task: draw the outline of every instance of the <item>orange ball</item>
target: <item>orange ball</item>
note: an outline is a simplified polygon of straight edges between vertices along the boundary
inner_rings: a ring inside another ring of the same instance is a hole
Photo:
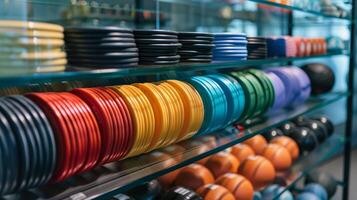
[[[286,136],[280,136],[271,140],[270,143],[277,144],[278,144],[284,147],[288,150],[291,155],[293,161],[294,161],[298,158],[300,153],[299,148],[296,142],[292,139]]]
[[[280,145],[276,144],[269,144],[265,149],[262,155],[264,157],[271,161],[271,162],[277,171],[284,171],[288,169],[292,164],[292,159],[290,154],[286,148]]]
[[[218,153],[213,155],[209,158],[205,164],[206,167],[211,171],[215,178],[217,178],[222,175],[229,172],[236,173],[238,170],[240,163],[238,159],[236,157],[229,153],[225,152],[220,152]]]
[[[216,180],[215,184],[221,185],[222,186],[228,189],[234,195],[237,200],[252,200],[254,196],[254,190],[253,186],[250,181],[249,181],[244,177],[240,175],[232,173],[228,173],[221,176]]]
[[[275,168],[274,167],[270,161],[265,158],[261,156],[250,156],[243,162],[239,170],[239,173],[247,178],[252,183],[255,190],[258,190],[273,182],[275,178],[276,174]]]
[[[238,144],[232,147],[231,152],[231,154],[235,156],[240,162],[243,162],[247,157],[255,155],[255,153],[252,148],[248,145],[241,143],[242,144]]]
[[[204,185],[213,183],[214,182],[214,178],[211,172],[205,167],[199,164],[192,164],[183,168],[178,174],[174,183],[176,186],[180,186],[188,188],[193,190],[197,190],[200,187]]]
[[[265,138],[261,135],[258,135],[254,136],[254,137],[250,139],[245,141],[244,144],[246,144],[250,146],[255,152],[255,153],[259,155],[263,153],[264,150],[267,145],[267,142]]]
[[[158,180],[162,186],[163,188],[167,189],[173,186],[173,184],[176,178],[180,171],[180,169],[178,169],[159,177]]]
[[[201,187],[197,190],[197,192],[203,199],[204,200],[235,200],[235,198],[231,192],[230,192],[225,188],[219,185],[212,184],[208,184]]]

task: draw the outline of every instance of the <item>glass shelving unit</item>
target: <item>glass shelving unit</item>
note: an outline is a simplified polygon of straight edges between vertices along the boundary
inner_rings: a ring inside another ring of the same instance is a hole
[[[49,199],[55,200],[60,199],[71,199],[79,197],[82,199],[92,199],[96,198],[105,199],[134,187],[146,181],[154,179],[160,176],[209,156],[264,132],[280,125],[298,116],[313,114],[324,108],[345,100],[350,95],[347,93],[330,93],[330,94],[311,98],[308,102],[292,110],[285,110],[263,116],[262,121],[241,132],[233,127],[228,127],[223,130],[205,136],[184,141],[175,145],[186,147],[186,151],[173,155],[169,159],[158,156],[163,149],[156,150],[147,154],[121,161],[111,163],[97,168],[85,174],[79,175],[59,184],[30,191],[34,198]],[[332,157],[334,152],[343,148],[344,137],[340,135],[335,135],[321,145],[312,153],[307,156],[301,158],[287,174],[292,174],[301,173],[296,177],[296,181],[315,166]],[[21,195],[29,195],[27,192]],[[315,158],[319,155],[319,159]],[[323,152],[323,157],[320,153]]]
[[[0,88],[15,87],[22,87],[32,84],[51,83],[71,81],[81,81],[115,79],[120,79],[129,76],[133,77],[188,72],[192,73],[230,69],[238,70],[250,67],[263,68],[272,64],[280,64],[284,65],[312,60],[340,58],[347,59],[349,63],[348,74],[348,82],[346,92],[333,92],[329,94],[311,98],[304,104],[292,110],[285,110],[272,114],[268,114],[241,132],[231,126],[216,133],[182,142],[176,145],[191,146],[186,151],[178,154],[169,159],[154,159],[154,154],[159,154],[160,150],[122,161],[108,164],[97,168],[85,174],[79,175],[59,184],[33,189],[19,194],[15,194],[13,198],[42,199],[105,199],[134,187],[145,181],[151,180],[165,174],[235,145],[294,118],[299,115],[314,114],[339,102],[344,107],[339,109],[353,110],[353,96],[354,68],[356,64],[355,53],[355,44],[345,50],[315,56],[292,58],[274,58],[262,60],[246,60],[230,62],[195,64],[181,64],[166,66],[142,66],[130,68],[74,71],[75,66],[70,66],[68,71],[60,73],[38,74],[0,75]],[[123,6],[111,7],[104,4],[91,4],[84,6],[86,13],[82,16],[69,15],[68,11],[84,8],[72,3],[87,2],[79,0],[75,1],[63,0],[59,1],[39,0],[15,0],[10,3],[23,5],[30,12],[24,15],[12,17],[10,13],[2,10],[0,2],[0,18],[9,19],[19,19],[47,21],[67,25],[75,24],[82,21],[86,25],[95,23],[99,25],[120,25],[131,28],[159,28],[176,30],[217,32],[228,31],[235,29],[253,35],[262,35],[293,34],[293,29],[299,23],[293,23],[294,11],[309,16],[304,19],[308,25],[329,26],[332,19],[334,25],[349,26],[350,30],[349,37],[350,43],[355,43],[355,25],[356,13],[353,8],[350,16],[340,17],[334,16],[309,8],[304,8],[297,5],[284,5],[266,0],[251,0],[242,3],[234,4],[227,1],[201,0],[190,0],[186,1],[172,0],[165,0],[131,1],[118,1],[118,5],[123,2]],[[310,154],[297,161],[287,175],[294,174],[295,178],[285,189],[291,188],[310,171],[334,156],[336,152],[344,152],[344,175],[343,179],[344,187],[343,199],[348,199],[348,185],[351,144],[352,112],[346,112],[346,117],[339,128],[340,132],[329,139]],[[192,21],[191,25],[183,26],[170,24],[171,17],[183,9],[175,10],[177,5],[196,8],[203,8]],[[208,8],[229,11],[231,15],[208,16],[211,14],[203,11]],[[265,10],[259,10],[259,4],[289,11],[280,13],[275,11]],[[45,17],[33,11],[49,8],[45,13]],[[351,0],[347,7],[356,8],[357,0]],[[262,23],[261,18],[272,21],[272,26]],[[215,27],[215,22],[223,23],[225,27]],[[242,17],[238,11],[246,12],[248,17]],[[142,19],[143,14],[150,15],[149,19]],[[101,12],[94,14],[90,14],[93,9]],[[123,14],[105,14],[110,11]],[[215,138],[215,143],[210,142],[211,137]],[[279,32],[269,30],[278,28]],[[111,4],[117,2],[108,0]],[[180,162],[170,162],[174,159]],[[2,1],[3,4],[11,1]],[[58,12],[49,13],[54,10]]]
[[[197,64],[199,63],[191,64],[185,64],[185,63],[173,65],[147,66],[142,66],[129,68],[109,69],[97,70],[69,71],[58,73],[34,74],[24,75],[0,76],[0,87],[23,86],[30,84],[43,83],[50,83],[64,81],[82,81],[94,79],[99,79],[118,78],[132,76],[140,76],[162,74],[173,72],[189,72],[213,70],[236,68],[234,69],[245,68],[248,66],[259,66],[263,65],[285,63],[295,61],[299,61],[317,58],[323,58],[335,56],[347,56],[350,54],[346,51],[340,51],[338,52],[332,52],[327,54],[304,57],[288,58],[275,58],[260,60],[244,60],[228,62],[207,63]]]
[[[309,14],[322,17],[325,18],[332,18],[341,20],[345,20],[350,21],[350,17],[348,16],[343,17],[335,16],[324,13],[319,10],[316,11],[316,7],[310,8],[303,7],[298,5],[294,5],[297,3],[295,2],[291,2],[293,3],[285,5],[277,2],[266,0],[248,0],[258,3],[265,4],[270,6],[282,8],[287,10],[303,12],[307,14]]]

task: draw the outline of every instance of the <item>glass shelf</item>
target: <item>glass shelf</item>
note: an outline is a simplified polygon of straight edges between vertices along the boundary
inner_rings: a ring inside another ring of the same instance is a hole
[[[55,13],[47,13],[45,19],[43,15],[32,14],[28,16],[27,20],[38,21],[44,21],[66,25],[72,21],[89,21],[93,20],[108,21],[115,21],[115,23],[109,23],[109,25],[117,25],[118,20],[132,21],[137,17],[140,17],[159,14],[160,16],[165,18],[171,15],[172,13],[164,9],[159,9],[159,4],[175,5],[196,6],[207,5],[206,8],[216,9],[228,6],[230,6],[230,4],[222,2],[212,1],[210,3],[200,0],[197,1],[193,0],[186,1],[168,0],[153,0],[149,3],[144,3],[143,6],[139,3],[134,1],[115,1],[111,0],[107,1],[93,0],[63,0],[59,1],[37,0],[13,0],[3,4],[5,8],[6,6],[18,6],[20,5],[28,8],[32,13],[32,9],[36,10],[51,9]],[[4,19],[11,19],[21,17],[5,10],[3,12],[9,14]],[[126,24],[124,27],[133,28],[130,24]],[[0,13],[2,11],[0,2]],[[108,25],[105,22],[104,25]],[[153,19],[155,19],[155,15]]]
[[[107,1],[93,0],[63,0],[59,1],[37,0],[14,0],[8,1],[0,2],[0,13],[2,19],[12,19],[38,21],[45,21],[54,23],[58,23],[65,26],[78,25],[98,25],[102,26],[109,25],[118,25],[129,28],[159,28],[177,30],[185,30],[196,31],[197,27],[204,27],[204,30],[210,32],[217,32],[217,29],[212,29],[205,25],[212,23],[211,22],[199,19],[203,18],[212,20],[219,24],[223,28],[219,30],[227,30],[227,25],[233,21],[237,20],[241,20],[245,22],[262,23],[258,19],[260,15],[259,11],[265,9],[257,9],[257,3],[275,7],[284,9],[301,11],[302,14],[307,13],[314,14],[305,16],[308,21],[313,21],[322,18],[317,16],[322,16],[324,22],[325,18],[334,19],[339,23],[343,19],[349,21],[348,18],[341,18],[327,15],[312,9],[299,8],[298,6],[288,6],[266,0],[234,1],[233,2],[214,0],[188,0],[184,1],[174,0],[149,0],[143,3],[132,1],[115,1],[111,0]],[[175,25],[175,18],[181,19],[177,9],[188,13],[193,21],[198,20],[193,24],[189,22],[187,26]],[[266,23],[276,21],[275,17],[270,18],[265,16]],[[206,15],[205,12],[199,12],[204,9],[209,11],[210,15]],[[194,8],[194,10],[186,10]]]
[[[269,114],[261,121],[241,132],[237,129],[233,127],[227,127],[226,129],[198,138],[191,139],[147,154],[122,161],[110,163],[104,166],[98,167],[90,172],[73,177],[62,183],[29,191],[19,195],[33,196],[34,198],[49,199],[55,200],[58,199],[74,199],[79,200],[84,199],[103,198],[107,198],[155,178],[192,163],[223,150],[279,125],[300,115],[311,113],[315,111],[347,97],[349,93],[331,93],[326,95],[311,98],[304,104],[292,110],[285,110]],[[178,147],[183,150],[169,156],[162,156],[162,152],[174,146]]]
[[[87,8],[106,9],[111,10],[126,11],[133,11],[133,9],[127,6],[122,8],[114,8],[103,6],[99,0],[98,3],[94,4],[90,1],[75,1],[77,3],[72,3],[68,0],[55,1],[39,0],[13,0],[13,2],[18,3],[25,3],[31,5],[51,6],[55,7],[62,6],[60,7],[67,6],[77,6],[83,8],[81,9]],[[176,0],[157,0],[152,2],[162,3],[186,5],[190,6],[195,5],[200,5],[211,8],[224,7],[235,5],[242,5],[242,2],[234,2],[230,3],[222,1],[206,0],[188,0],[184,1]],[[284,5],[279,3],[273,2],[266,0],[250,0],[248,1],[258,3],[295,11],[299,11],[311,14],[328,18],[333,18],[346,20],[350,20],[348,17],[342,18],[325,14],[315,10],[311,9],[302,8],[294,5]],[[153,9],[141,9],[135,8],[135,12],[139,13],[146,12],[150,12],[155,13],[159,11]],[[161,9],[159,12],[162,13]]]
[[[103,3],[102,1],[98,1],[94,4],[95,1],[86,0],[81,3],[82,2],[77,0],[73,1],[76,3],[72,3],[72,1],[67,0],[56,1],[40,0],[13,0],[14,2],[25,3],[34,5],[55,6],[68,6],[72,5],[76,6],[83,6],[83,5],[91,8],[95,7],[99,9],[103,9],[102,8],[114,10],[116,8],[112,8],[102,7]],[[221,1],[203,0],[188,0],[184,1],[176,0],[156,0],[152,2],[175,4],[189,5],[187,6],[194,5],[203,5],[207,6],[211,8],[215,8],[220,7],[232,5],[229,3]],[[157,10],[153,9],[135,9],[136,12],[157,12]],[[128,11],[132,11],[132,9],[128,8],[121,8],[118,10]],[[126,3],[125,1],[121,2],[119,1],[116,3]],[[114,1],[107,1],[110,3],[116,2]],[[206,3],[209,2],[209,4]],[[240,4],[242,3],[237,3]],[[95,5],[97,6],[92,6]]]
[[[344,145],[346,139],[343,135],[342,132],[336,132],[327,140],[313,151],[306,156],[301,158],[295,163],[290,171],[282,175],[283,178],[287,178],[290,181],[284,190],[283,190],[274,197],[274,200],[276,200],[286,191],[291,189],[295,187],[295,185],[309,173],[321,165],[335,156],[339,153],[343,151]],[[340,130],[344,130],[345,125],[344,123],[336,126],[335,130]]]
[[[240,68],[251,66],[258,66],[279,63],[284,63],[294,61],[301,61],[316,58],[323,58],[342,55],[349,55],[349,53],[345,51],[338,52],[333,52],[326,54],[306,57],[286,58],[272,58],[261,60],[242,60],[229,62],[207,63],[185,64],[182,63],[174,65],[146,66],[142,66],[129,68],[96,70],[76,71],[69,71],[58,73],[53,73],[33,74],[27,75],[5,76],[0,76],[0,88],[4,87],[25,86],[30,84],[58,82],[63,81],[75,81],[98,80],[102,79],[103,80],[123,77],[162,74],[172,72],[176,72],[178,73],[183,72],[224,69],[241,67]]]
[[[266,0],[248,0],[250,1],[262,4],[266,4],[267,5],[281,8],[294,11],[298,11],[313,15],[322,17],[327,18],[331,18],[343,20],[347,20],[350,21],[350,18],[348,17],[340,17],[329,15],[326,14],[321,12],[310,9],[302,8],[297,6],[291,5],[286,5],[274,2],[273,2]]]

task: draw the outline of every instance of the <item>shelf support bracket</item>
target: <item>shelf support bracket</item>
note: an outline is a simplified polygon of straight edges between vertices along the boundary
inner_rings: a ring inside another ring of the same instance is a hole
[[[343,179],[344,183],[343,192],[343,200],[349,200],[349,185],[350,179],[349,181],[350,176],[352,143],[352,135],[354,128],[357,128],[357,127],[353,127],[353,123],[354,107],[353,103],[354,97],[354,88],[355,80],[354,82],[355,73],[357,65],[356,60],[356,47],[357,43],[355,35],[356,33],[356,29],[355,20],[357,19],[357,15],[356,11],[357,7],[357,0],[352,0],[351,26],[350,29],[350,58],[349,62],[348,85],[348,90],[350,93],[347,100],[346,111],[346,120],[345,137],[346,139],[344,149],[344,164]]]

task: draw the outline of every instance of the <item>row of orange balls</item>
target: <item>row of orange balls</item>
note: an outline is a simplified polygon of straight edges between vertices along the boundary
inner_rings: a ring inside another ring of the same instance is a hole
[[[209,157],[201,160],[196,163],[187,166],[160,177],[158,179],[162,186],[167,189],[173,186],[181,186],[195,191],[199,194],[206,200],[214,200],[223,194],[228,193],[227,199],[251,200],[254,195],[254,190],[260,190],[272,183],[275,179],[277,172],[282,172],[290,168],[292,164],[299,156],[299,148],[296,142],[290,138],[285,136],[276,137],[268,143],[263,136],[258,135],[225,151],[220,152]]]

